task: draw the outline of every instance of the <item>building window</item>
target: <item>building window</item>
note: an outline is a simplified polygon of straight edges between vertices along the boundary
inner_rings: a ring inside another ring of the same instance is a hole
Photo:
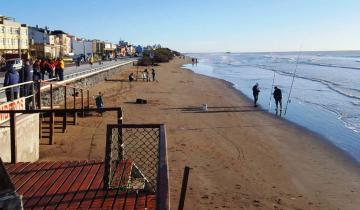
[[[5,44],[3,43],[3,39],[0,39],[0,45],[1,45]]]
[[[4,26],[0,26],[0,32],[3,33],[5,32],[5,30]]]

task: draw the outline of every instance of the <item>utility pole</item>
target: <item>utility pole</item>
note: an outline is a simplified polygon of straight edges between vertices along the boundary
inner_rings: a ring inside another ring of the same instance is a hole
[[[21,60],[21,27],[19,27],[18,38],[18,49],[19,57]]]

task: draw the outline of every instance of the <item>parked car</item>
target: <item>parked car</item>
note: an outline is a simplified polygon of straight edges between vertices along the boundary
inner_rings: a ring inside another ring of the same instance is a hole
[[[17,70],[19,70],[23,67],[23,63],[22,59],[18,58],[12,58],[14,59],[10,59],[6,60],[6,66],[11,65]]]

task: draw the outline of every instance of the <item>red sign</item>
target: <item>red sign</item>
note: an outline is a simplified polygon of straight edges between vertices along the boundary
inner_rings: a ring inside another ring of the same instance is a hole
[[[0,110],[25,110],[25,98],[21,98],[10,102],[5,103],[0,105]],[[8,113],[6,114],[0,114],[0,124],[4,122],[5,122],[10,119],[10,115]]]

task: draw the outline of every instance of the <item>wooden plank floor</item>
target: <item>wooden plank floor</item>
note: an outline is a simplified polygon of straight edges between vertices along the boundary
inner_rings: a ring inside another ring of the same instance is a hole
[[[156,198],[154,194],[149,194],[145,192],[123,191],[115,189],[108,190],[104,189],[103,184],[104,163],[101,161],[89,160],[91,161],[74,161],[52,162],[19,163],[6,165],[7,170],[17,190],[18,194],[23,195],[23,203],[25,209],[127,209],[156,209]],[[132,161],[124,161],[119,165],[117,173],[121,175],[120,180],[125,185],[129,178],[131,171]]]

